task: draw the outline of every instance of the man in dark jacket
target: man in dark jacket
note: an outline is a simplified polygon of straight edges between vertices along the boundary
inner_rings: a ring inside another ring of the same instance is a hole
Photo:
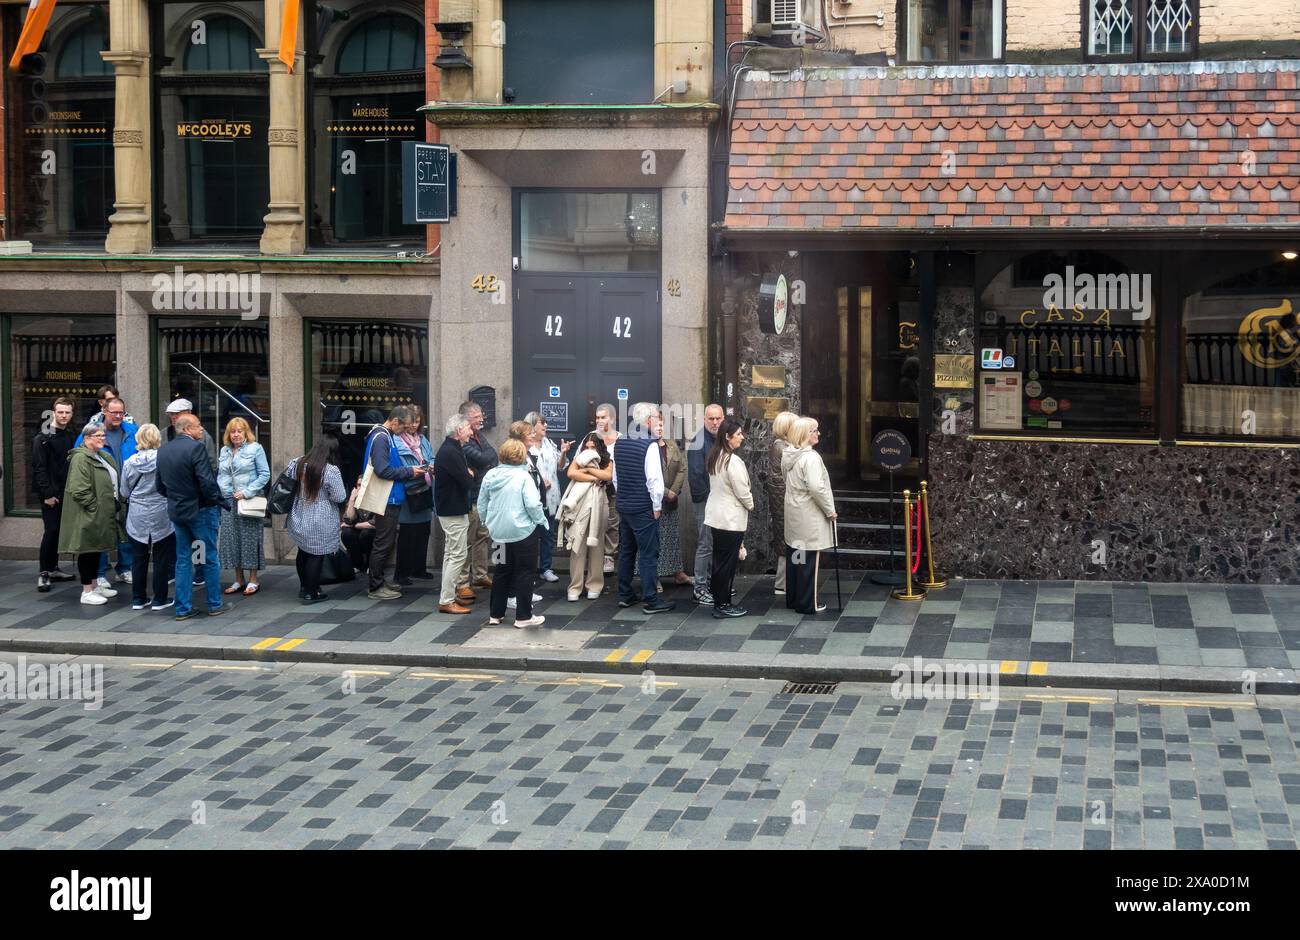
[[[488,571],[490,536],[477,511],[477,503],[481,481],[488,471],[498,464],[497,451],[481,433],[485,419],[482,409],[476,402],[466,401],[460,406],[459,413],[469,421],[472,434],[465,440],[463,450],[469,469],[473,470],[473,484],[470,491],[470,508],[468,524],[468,552],[458,580],[459,585],[477,588],[490,588],[492,584]]]
[[[710,591],[712,543],[712,530],[704,525],[705,505],[710,491],[709,478],[706,466],[707,455],[716,442],[716,437],[724,416],[723,408],[719,404],[711,403],[705,408],[703,425],[687,446],[688,480],[697,526],[697,544],[694,562],[694,599],[701,604],[710,606],[714,603]]]
[[[71,581],[75,575],[61,571],[58,566],[58,546],[63,497],[68,471],[68,454],[73,446],[75,436],[70,427],[75,404],[70,398],[60,397],[55,400],[49,419],[36,436],[32,444],[33,488],[41,504],[42,520],[44,529],[40,549],[40,571],[38,579],[38,592],[49,592],[52,581]]]
[[[404,482],[427,471],[428,467],[423,464],[413,467],[403,466],[394,439],[394,434],[400,431],[414,419],[411,409],[403,404],[394,407],[385,423],[372,429],[367,439],[366,454],[376,477],[393,481],[385,512],[375,517],[375,534],[370,558],[368,598],[378,600],[389,600],[402,597],[401,590],[396,584],[386,583],[384,576],[385,568],[396,544],[400,512],[405,499]]]
[[[203,427],[194,415],[184,415],[175,423],[176,437],[161,448],[157,461],[156,489],[167,501],[168,515],[175,528],[177,547],[176,571],[175,616],[176,621],[188,620],[195,615],[192,605],[193,574],[196,567],[201,571],[207,595],[209,617],[223,613],[217,541],[219,519],[218,508],[230,508],[230,501],[222,496],[202,441]]]
[[[465,457],[464,445],[473,433],[471,424],[465,416],[458,413],[449,419],[446,427],[447,435],[436,456],[434,464],[436,513],[445,538],[439,611],[444,613],[459,614],[469,613],[468,604],[477,598],[468,584],[457,585],[468,554],[467,543],[471,504],[470,493],[478,482]]]

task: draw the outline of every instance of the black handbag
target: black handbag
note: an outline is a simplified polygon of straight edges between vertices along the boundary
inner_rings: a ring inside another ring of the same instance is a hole
[[[325,556],[322,566],[320,583],[324,585],[338,584],[353,581],[356,576],[355,570],[348,552],[345,548],[339,547],[334,554]]]
[[[409,480],[405,484],[405,503],[409,511],[415,513],[427,511],[433,509],[434,499],[433,490],[422,474]]]
[[[291,510],[295,501],[299,485],[298,479],[286,468],[277,479],[268,496],[268,509],[272,514],[287,515]]]

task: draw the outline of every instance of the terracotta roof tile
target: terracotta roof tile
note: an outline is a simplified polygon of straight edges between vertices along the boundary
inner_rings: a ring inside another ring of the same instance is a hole
[[[1300,62],[1028,67],[1011,66],[926,69],[852,69],[809,74],[784,81],[750,72],[738,91],[733,119],[726,224],[732,229],[823,227],[974,228],[1041,223],[1054,227],[1130,228],[1156,225],[1292,225],[1300,195],[1300,108],[1295,95]],[[858,210],[866,203],[878,208],[869,214]]]

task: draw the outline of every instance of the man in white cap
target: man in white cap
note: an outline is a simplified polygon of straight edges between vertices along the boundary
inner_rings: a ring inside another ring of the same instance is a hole
[[[165,410],[171,425],[168,429],[166,436],[168,441],[173,440],[177,433],[175,427],[178,420],[184,415],[193,414],[193,404],[187,399],[179,398],[172,401]],[[218,462],[218,451],[214,440],[204,427],[201,440],[215,473]]]

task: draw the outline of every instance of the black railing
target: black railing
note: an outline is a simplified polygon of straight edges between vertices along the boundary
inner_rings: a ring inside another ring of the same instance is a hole
[[[1032,327],[1008,326],[996,331],[1004,354],[1015,358],[1015,370],[1022,372],[1038,371],[1042,375],[1071,373],[1082,379],[1094,378],[1111,383],[1138,383],[1147,375],[1150,364],[1147,360],[1145,327],[1060,323],[1038,323]],[[988,331],[982,344],[987,346]]]
[[[1205,333],[1187,336],[1185,343],[1186,380],[1191,384],[1201,384],[1270,387],[1294,387],[1297,383],[1297,371],[1290,365],[1278,368],[1265,368],[1249,361],[1241,351],[1238,333]],[[1254,338],[1260,349],[1271,357],[1277,354],[1267,349],[1267,338],[1261,335]]]

